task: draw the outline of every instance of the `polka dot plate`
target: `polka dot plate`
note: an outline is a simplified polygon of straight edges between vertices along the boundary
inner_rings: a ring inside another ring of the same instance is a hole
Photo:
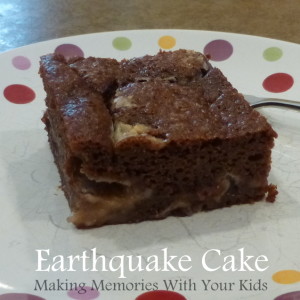
[[[267,117],[279,134],[273,153],[273,165],[270,177],[271,182],[278,185],[279,193],[277,201],[273,204],[263,202],[253,205],[238,206],[182,218],[169,218],[165,220],[131,225],[110,226],[84,231],[74,229],[66,220],[69,214],[67,203],[59,186],[59,177],[51,155],[41,119],[44,109],[44,93],[38,73],[39,57],[50,52],[60,53],[68,57],[76,55],[85,56],[112,57],[118,59],[154,54],[160,49],[171,50],[182,48],[196,50],[210,55],[212,64],[218,66],[240,92],[261,96],[300,100],[300,45],[259,37],[217,32],[178,30],[143,30],[101,33],[57,39],[27,46],[0,54],[0,197],[1,209],[0,232],[0,300],[18,299],[23,300],[57,299],[146,300],[252,299],[261,300],[270,299],[285,300],[300,299],[300,112],[278,108],[260,108],[261,112]],[[148,257],[155,257],[159,260],[157,269],[133,269],[119,261],[131,256],[135,263],[139,256],[144,263]],[[81,264],[83,255],[91,257],[94,252],[112,264],[94,272]],[[159,269],[167,252],[171,259],[170,265],[180,257],[189,258],[189,269]],[[66,265],[70,257],[75,260],[73,269]]]

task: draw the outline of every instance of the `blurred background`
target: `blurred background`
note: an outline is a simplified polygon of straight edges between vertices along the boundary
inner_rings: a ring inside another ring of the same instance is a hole
[[[173,0],[0,0],[0,52],[36,42],[62,37],[96,32],[137,29],[190,29],[232,32],[268,37],[292,42],[300,43],[299,21],[300,17],[300,0]]]

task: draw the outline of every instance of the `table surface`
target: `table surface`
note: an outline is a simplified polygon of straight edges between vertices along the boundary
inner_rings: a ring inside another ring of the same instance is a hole
[[[0,0],[0,52],[37,42],[62,37],[96,32],[137,29],[185,29],[208,30],[240,33],[268,37],[292,42],[300,43],[299,19],[300,15],[300,0],[172,0]]]

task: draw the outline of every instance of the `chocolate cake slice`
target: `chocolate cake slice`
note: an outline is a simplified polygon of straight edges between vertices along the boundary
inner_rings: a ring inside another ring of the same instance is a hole
[[[265,199],[275,201],[276,187],[268,183],[271,160],[271,152],[276,134],[265,118],[252,108],[227,80],[219,69],[212,67],[205,56],[193,51],[179,50],[172,52],[160,52],[156,55],[119,61],[106,58],[74,58],[68,61],[60,55],[51,54],[42,57],[40,71],[46,93],[47,108],[43,120],[48,131],[49,141],[61,178],[63,190],[69,203],[73,215],[68,219],[79,228],[95,227],[109,224],[130,223],[176,216],[186,216],[202,210],[210,210],[236,204],[251,203]]]

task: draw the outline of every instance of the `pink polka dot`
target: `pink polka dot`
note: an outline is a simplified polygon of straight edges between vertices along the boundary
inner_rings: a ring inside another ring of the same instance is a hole
[[[233,51],[233,47],[231,43],[225,40],[224,40],[218,39],[220,40],[214,40],[208,43],[204,48],[204,54],[209,56],[211,60],[216,61],[222,61],[227,59],[232,55]]]
[[[84,54],[81,48],[76,45],[72,44],[62,44],[55,48],[55,53],[63,55],[66,59],[68,59],[74,57],[84,57]]]
[[[9,101],[16,104],[25,104],[29,103],[35,99],[35,92],[29,87],[24,85],[18,84],[12,84],[14,85],[10,85],[5,88],[3,93],[5,98]]]
[[[10,294],[6,294],[0,295],[0,300],[45,300],[45,298],[41,298],[41,297],[29,294],[21,293],[8,293]]]
[[[155,291],[150,291],[142,294],[135,299],[137,300],[186,300],[186,298],[182,295],[176,292],[170,291],[159,290]]]
[[[284,92],[288,90],[293,86],[294,80],[292,76],[288,74],[284,73],[275,73],[265,78],[265,80],[263,82],[263,86],[265,90],[270,91],[268,92],[279,93]]]
[[[16,56],[12,59],[12,63],[14,67],[20,70],[26,70],[30,68],[31,66],[31,62],[27,57],[23,56]]]
[[[300,298],[300,291],[297,291],[293,292],[281,295],[275,298],[274,300],[299,300]]]
[[[90,300],[98,298],[100,295],[99,291],[96,290],[91,288],[92,287],[84,287],[81,291],[81,289],[76,290],[72,290],[67,293],[70,298],[80,300]]]

